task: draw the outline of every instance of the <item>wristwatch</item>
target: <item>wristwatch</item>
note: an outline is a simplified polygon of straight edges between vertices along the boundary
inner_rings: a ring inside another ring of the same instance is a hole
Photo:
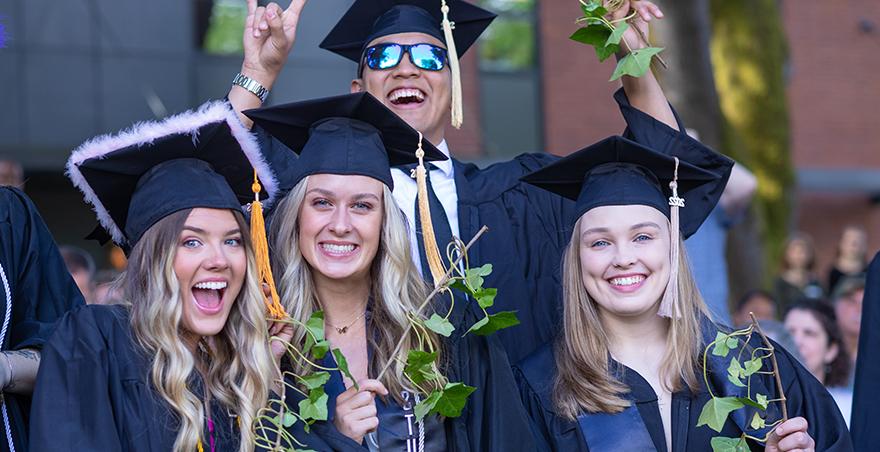
[[[267,97],[268,97],[269,91],[258,82],[238,72],[233,79],[231,84],[239,86],[259,97],[261,102],[265,102]]]

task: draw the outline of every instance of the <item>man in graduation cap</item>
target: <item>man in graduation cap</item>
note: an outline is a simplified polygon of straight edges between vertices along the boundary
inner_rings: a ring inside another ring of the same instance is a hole
[[[485,286],[498,288],[497,307],[501,310],[516,310],[523,325],[498,333],[513,363],[554,336],[559,321],[558,270],[561,250],[566,239],[571,201],[520,183],[519,177],[556,159],[548,154],[526,154],[484,169],[452,159],[435,164],[429,174],[428,196],[439,250],[444,250],[453,235],[469,241],[484,224],[491,230],[470,250],[470,262],[494,264],[494,269]],[[349,90],[370,92],[447,155],[451,155],[445,139],[448,124],[458,127],[462,120],[458,57],[468,49],[495,17],[493,13],[461,0],[356,0],[320,46],[359,64]],[[240,75],[235,76],[228,98],[238,112],[261,105],[281,70],[295,39],[296,29],[305,0],[293,0],[286,10],[273,3],[260,8],[251,0],[244,38],[245,56]],[[682,128],[651,72],[641,78],[623,77],[623,88],[615,96],[627,121],[631,137],[662,151],[673,141]],[[409,218],[413,248],[422,251],[415,217],[416,185],[407,167],[394,169],[395,197]],[[614,19],[621,18],[632,9],[638,12],[639,27],[647,31],[646,22],[663,15],[651,2],[634,1],[614,13]],[[624,36],[634,49],[644,46],[631,26]],[[431,278],[423,256],[413,256],[425,276]],[[266,137],[264,146],[281,145]]]

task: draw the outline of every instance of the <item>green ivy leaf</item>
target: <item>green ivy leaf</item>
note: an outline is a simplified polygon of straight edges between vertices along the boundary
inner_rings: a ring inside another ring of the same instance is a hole
[[[753,429],[760,429],[765,427],[766,426],[765,419],[761,418],[758,412],[755,412],[753,417],[750,423],[750,427]]]
[[[585,17],[593,17],[598,18],[604,16],[609,12],[604,7],[601,1],[590,0],[581,4],[581,8],[584,13]]]
[[[518,325],[520,322],[516,316],[515,311],[503,311],[498,313],[489,315],[476,323],[465,333],[473,332],[478,335],[485,336],[493,333],[499,330],[513,326]]]
[[[744,405],[750,406],[754,408],[763,410],[767,407],[761,405],[760,403],[750,398],[746,397],[740,397],[736,399],[741,402]]]
[[[360,391],[359,390],[358,384],[351,374],[348,367],[347,361],[341,350],[337,349],[333,349],[332,352],[334,358],[340,371],[342,372],[344,376],[348,377],[351,381],[356,390]]]
[[[471,290],[467,287],[462,279],[452,279],[448,286],[450,288],[454,289],[459,290],[466,293],[471,293]]]
[[[436,333],[445,337],[449,337],[455,329],[453,325],[446,319],[434,313],[431,317],[424,322],[425,327]]]
[[[603,24],[597,25],[591,25],[577,30],[570,37],[572,40],[593,46],[600,61],[604,61],[613,54],[619,51],[619,45],[613,44],[609,46],[605,45],[612,32]]]
[[[468,269],[467,273],[471,274],[475,274],[483,277],[491,275],[493,268],[493,264],[489,263],[476,268]]]
[[[288,428],[292,426],[296,421],[296,416],[292,413],[288,411],[284,413],[284,414],[282,423],[283,427]]]
[[[713,452],[749,452],[749,447],[743,438],[713,437],[710,442]]]
[[[645,48],[634,50],[619,61],[609,81],[614,81],[625,75],[636,77],[641,77],[645,75],[649,68],[652,57],[664,49],[660,47],[645,47]]]
[[[413,381],[416,385],[435,375],[431,366],[438,356],[437,352],[431,353],[419,350],[409,350],[406,365],[404,371]]]
[[[612,31],[604,44],[605,46],[614,45],[619,45],[622,37],[625,32],[629,27],[629,26],[626,22],[622,22],[616,26],[613,32]]]
[[[746,362],[743,371],[743,375],[747,377],[753,374],[761,369],[763,364],[761,357],[756,357]]]
[[[325,339],[320,341],[313,346],[311,350],[312,356],[316,359],[323,359],[326,355],[330,348],[330,343]]]
[[[486,309],[494,305],[494,301],[497,295],[497,288],[484,288],[479,290],[475,292],[475,297],[478,303],[481,308]]]
[[[477,389],[474,387],[468,386],[459,382],[454,383],[447,383],[432,410],[445,417],[452,418],[459,417],[466,403],[468,396]]]
[[[716,397],[708,401],[704,406],[699,417],[697,426],[707,425],[716,432],[720,432],[730,412],[743,407],[744,405],[740,399],[732,397]]]
[[[492,271],[492,264],[485,264],[483,266],[465,270],[465,276],[469,287],[476,291],[481,289],[484,282],[484,276],[488,276]]]
[[[310,390],[309,397],[300,401],[299,404],[299,414],[302,419],[307,420],[325,421],[328,417],[328,412],[327,403],[329,398],[322,387],[314,389]]]
[[[734,338],[730,336],[719,331],[716,333],[716,337],[714,341],[714,346],[712,352],[713,355],[721,357],[726,357],[729,353],[731,349],[735,349],[738,345],[738,341]]]
[[[305,377],[299,377],[304,386],[309,389],[316,389],[323,386],[330,378],[330,374],[325,371],[319,371]]]
[[[728,380],[735,385],[739,387],[747,387],[741,380],[744,370],[737,359],[733,358],[731,361],[727,371],[728,371]]]
[[[442,395],[442,391],[438,390],[433,390],[429,395],[429,396],[422,400],[415,406],[414,411],[415,416],[417,421],[421,421],[427,414],[434,410],[434,408]]]
[[[765,395],[759,393],[757,394],[756,395],[756,401],[759,406],[764,410],[766,410],[769,403],[768,401],[768,397]]]
[[[319,310],[314,312],[306,323],[306,327],[308,331],[315,341],[319,342],[325,338],[324,333],[324,312]]]

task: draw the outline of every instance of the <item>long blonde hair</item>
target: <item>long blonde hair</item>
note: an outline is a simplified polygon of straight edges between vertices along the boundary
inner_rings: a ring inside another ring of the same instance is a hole
[[[562,267],[563,301],[563,329],[555,348],[555,357],[558,371],[553,392],[554,405],[558,415],[573,421],[584,412],[619,413],[631,404],[623,396],[629,388],[611,374],[609,355],[609,338],[602,324],[596,303],[591,299],[584,286],[579,252],[581,219],[574,226],[572,237],[564,253]],[[672,264],[678,266],[678,311],[681,315],[670,320],[670,327],[667,334],[668,344],[660,371],[662,380],[669,391],[681,390],[681,379],[693,391],[699,387],[697,372],[699,368],[702,339],[700,317],[709,314],[691,274],[683,242],[680,241],[679,261]]]
[[[127,270],[121,278],[124,292],[124,303],[130,307],[131,325],[135,339],[151,359],[151,380],[154,388],[179,418],[179,428],[174,445],[174,451],[195,451],[204,430],[205,408],[198,396],[194,394],[188,384],[196,370],[198,360],[207,371],[203,388],[239,416],[240,451],[253,451],[254,437],[250,427],[258,410],[264,406],[268,395],[270,380],[276,373],[268,342],[268,333],[261,293],[253,270],[256,266],[253,250],[248,240],[248,226],[240,212],[233,213],[242,235],[247,257],[247,270],[242,288],[221,331],[209,340],[207,352],[194,355],[187,347],[182,336],[182,307],[179,282],[173,268],[179,235],[192,209],[173,213],[160,220],[147,231],[132,250]]]
[[[371,352],[368,374],[376,377],[410,324],[406,314],[415,312],[428,294],[427,286],[413,264],[407,224],[388,187],[383,185],[383,222],[379,248],[373,262],[371,296],[371,323],[380,326],[368,331],[367,339]],[[279,204],[271,224],[269,240],[273,258],[273,273],[279,276],[279,287],[284,306],[292,318],[305,323],[316,310],[322,309],[312,277],[313,270],[304,258],[299,248],[299,214],[305,198],[309,177],[304,177]],[[408,352],[423,341],[427,341],[440,353],[440,342],[436,334],[429,331],[421,336],[410,328],[391,368],[380,380],[399,403],[404,403],[400,395],[403,390],[416,391],[403,374]],[[290,343],[299,345],[307,334],[302,328],[298,328]],[[299,361],[292,363],[293,371],[298,374],[305,372],[306,363]]]

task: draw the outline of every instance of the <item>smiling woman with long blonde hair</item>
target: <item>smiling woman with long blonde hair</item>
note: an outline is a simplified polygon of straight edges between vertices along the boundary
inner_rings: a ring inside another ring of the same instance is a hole
[[[87,306],[64,317],[45,349],[32,408],[31,446],[33,450],[212,451],[250,451],[255,446],[251,426],[259,409],[265,405],[276,365],[269,348],[265,308],[256,275],[256,264],[239,198],[249,192],[255,166],[263,177],[264,185],[274,189],[274,180],[256,149],[256,143],[225,104],[217,102],[158,123],[144,123],[118,135],[100,137],[86,143],[74,152],[68,164],[68,174],[95,210],[102,226],[115,242],[129,251],[128,269],[119,281],[124,303],[114,306]]]
[[[753,429],[749,412],[736,412],[725,419],[720,434],[698,423],[711,393],[719,397],[747,397],[746,393],[727,379],[728,365],[721,357],[708,356],[704,364],[701,353],[725,327],[713,323],[692,278],[682,240],[695,232],[719,200],[733,162],[690,139],[675,142],[669,153],[658,152],[622,137],[607,138],[526,177],[525,181],[576,200],[577,217],[563,263],[564,323],[558,338],[518,364],[516,372],[522,399],[531,416],[532,431],[540,449],[573,451],[664,450],[712,450],[713,436],[738,437],[746,431],[753,437],[768,437],[766,444],[747,439],[751,450],[851,450],[846,427],[829,393],[780,346],[775,350],[790,419],[777,425],[779,406],[771,404],[762,416],[769,426]],[[772,400],[778,398],[774,376],[758,373],[749,379],[749,394],[761,393]],[[762,346],[756,333],[749,346]]]

